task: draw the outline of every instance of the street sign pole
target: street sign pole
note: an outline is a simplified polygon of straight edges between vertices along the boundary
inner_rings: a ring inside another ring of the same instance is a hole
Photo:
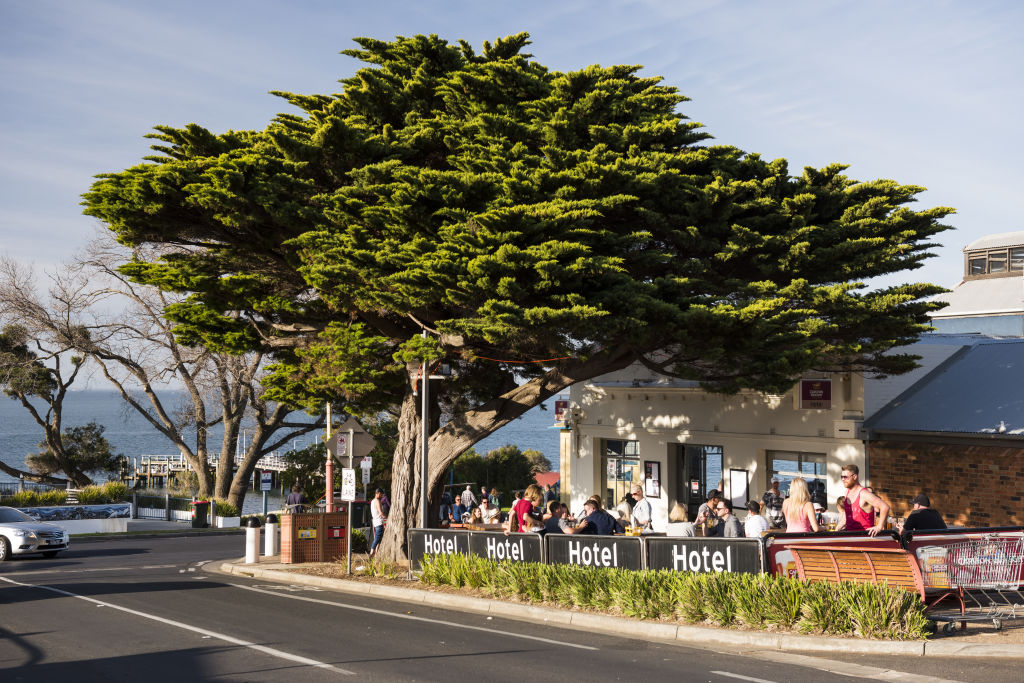
[[[428,460],[429,414],[429,374],[428,361],[424,359],[421,369],[421,380],[420,385],[422,402],[421,409],[421,458],[420,487],[421,491],[420,512],[420,527],[426,529],[428,526],[427,522],[428,506],[427,468]],[[424,338],[428,335],[425,330],[421,333]]]
[[[354,515],[355,485],[355,470],[352,468],[343,468],[342,473],[342,499],[347,502],[347,520],[345,525],[346,531],[346,539],[347,573],[352,574],[351,559],[351,541],[352,537],[351,530]]]
[[[326,491],[326,506],[325,510],[328,514],[334,511],[333,500],[333,478],[334,474],[333,461],[331,454],[328,451],[325,465]],[[326,440],[329,441],[331,436],[331,423],[332,419],[331,412],[331,406],[328,401],[326,408]]]

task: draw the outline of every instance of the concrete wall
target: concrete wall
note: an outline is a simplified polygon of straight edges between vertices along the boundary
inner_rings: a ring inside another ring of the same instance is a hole
[[[1019,486],[1024,479],[1024,447],[1014,447],[885,441],[869,443],[868,449],[872,472],[871,483],[874,491],[891,504],[895,516],[904,517],[909,510],[908,501],[919,492],[928,495],[934,508],[942,514],[947,524],[961,526],[1024,525],[1024,494]]]

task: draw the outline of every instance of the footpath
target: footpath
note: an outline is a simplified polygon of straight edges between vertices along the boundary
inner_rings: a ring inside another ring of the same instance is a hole
[[[213,562],[205,565],[204,569],[280,583],[304,585],[445,609],[474,612],[491,616],[559,626],[626,637],[734,650],[772,650],[803,653],[840,651],[857,654],[1001,658],[1024,658],[1024,616],[1019,626],[1009,619],[1001,632],[994,632],[990,624],[987,628],[969,622],[967,630],[925,641],[889,641],[738,630],[650,621],[519,603],[432,590],[317,575],[315,571],[325,563],[281,564],[278,556],[262,556],[257,564],[245,564],[244,559],[223,562],[218,569]]]

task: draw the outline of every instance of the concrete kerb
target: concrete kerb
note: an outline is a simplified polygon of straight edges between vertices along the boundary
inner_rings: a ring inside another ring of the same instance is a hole
[[[950,642],[946,641],[887,641],[734,630],[636,620],[622,617],[493,600],[482,598],[309,575],[278,569],[288,565],[249,565],[238,562],[223,562],[219,568],[221,572],[292,584],[309,585],[350,593],[375,595],[383,598],[444,608],[465,610],[535,623],[550,623],[607,634],[677,643],[683,645],[728,648],[742,651],[759,649],[792,652],[830,652],[841,651],[848,654],[872,654],[955,657],[1024,657],[1024,645],[1004,645]],[[203,567],[216,570],[216,566],[206,565]]]

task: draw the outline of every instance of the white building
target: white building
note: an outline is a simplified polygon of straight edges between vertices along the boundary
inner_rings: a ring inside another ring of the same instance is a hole
[[[719,488],[739,508],[750,499],[759,500],[773,476],[779,476],[785,491],[791,478],[801,475],[812,486],[824,486],[831,501],[841,492],[840,471],[843,463],[856,463],[866,475],[865,448],[859,431],[864,417],[863,379],[855,374],[808,376],[783,396],[749,392],[728,397],[703,391],[696,383],[651,376],[649,371],[637,365],[571,387],[566,429],[562,433],[561,464],[563,497],[568,494],[572,511],[580,510],[585,499],[597,492],[611,508],[620,501],[634,481],[644,484],[654,509],[654,528],[665,528],[668,512],[677,501],[689,510],[691,520],[710,489]]]

